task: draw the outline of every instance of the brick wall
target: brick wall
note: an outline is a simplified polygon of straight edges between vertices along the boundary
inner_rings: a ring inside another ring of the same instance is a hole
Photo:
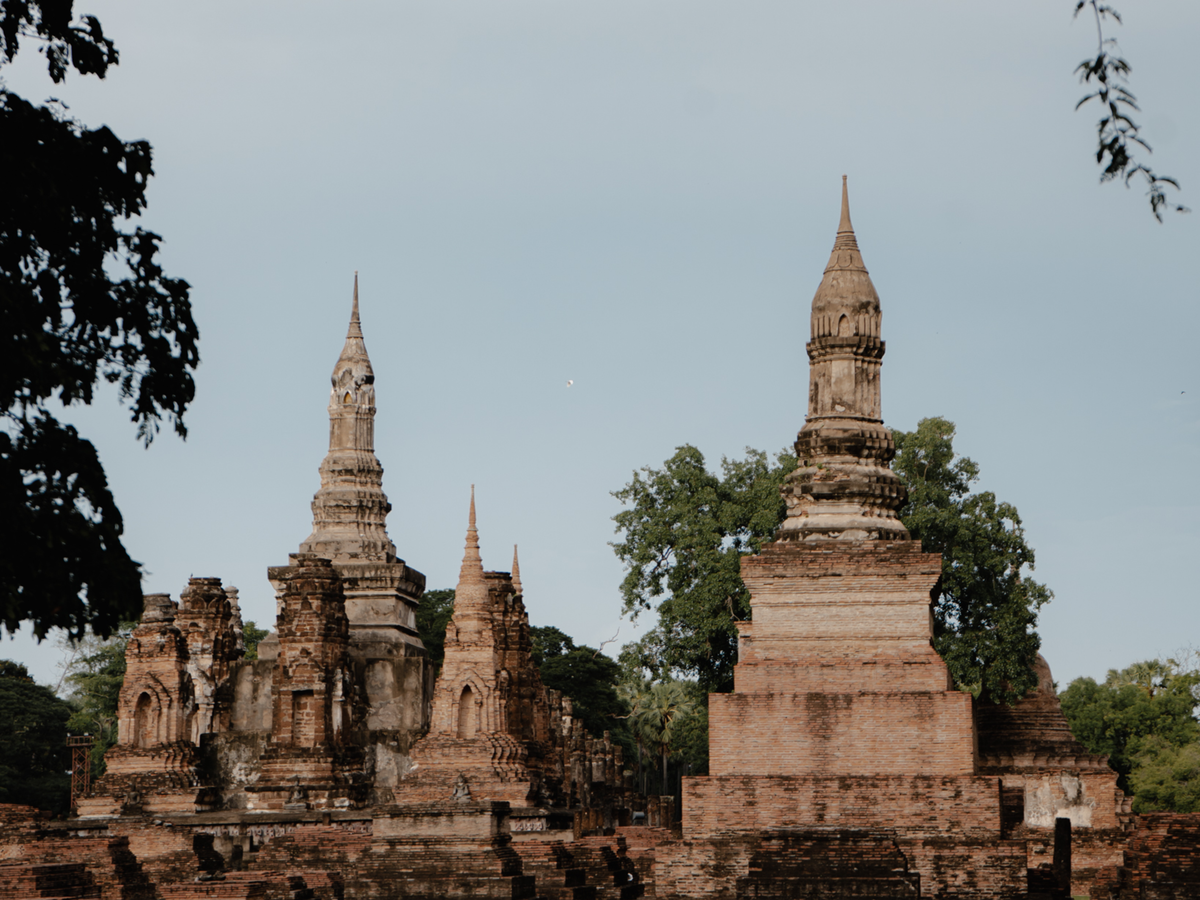
[[[962,834],[1000,838],[1000,783],[998,778],[975,776],[941,777],[905,776],[847,777],[812,777],[713,776],[684,778],[683,833],[688,839],[731,833],[822,827],[833,828],[891,828],[917,835]]]
[[[822,693],[796,693],[713,694],[710,698],[710,772],[715,775],[735,774],[784,775],[823,774],[869,775],[874,774],[920,774],[953,775],[974,773],[974,736],[970,695],[962,692]]]

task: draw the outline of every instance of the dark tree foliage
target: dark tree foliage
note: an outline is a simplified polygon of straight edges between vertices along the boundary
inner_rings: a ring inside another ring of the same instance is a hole
[[[55,696],[52,690],[34,683],[22,665],[0,660],[0,764],[0,803],[23,804],[60,814],[67,812],[70,799],[70,755],[65,745],[68,719],[72,712],[69,704]]]
[[[1121,179],[1128,187],[1131,180],[1140,174],[1145,181],[1152,214],[1162,223],[1162,209],[1173,205],[1167,202],[1165,190],[1168,185],[1178,190],[1179,185],[1175,178],[1158,175],[1133,155],[1139,147],[1149,153],[1153,150],[1140,134],[1140,127],[1129,115],[1140,110],[1135,97],[1126,87],[1131,67],[1126,60],[1120,57],[1116,40],[1104,36],[1103,23],[1110,19],[1120,25],[1121,17],[1113,7],[1098,0],[1077,0],[1074,12],[1075,17],[1087,7],[1091,8],[1095,20],[1098,44],[1096,56],[1084,60],[1075,69],[1082,83],[1094,89],[1077,103],[1076,110],[1095,99],[1101,107],[1102,115],[1098,122],[1096,161],[1102,168],[1101,183]],[[1174,203],[1175,212],[1188,212],[1186,207]]]
[[[619,737],[628,710],[618,695],[617,686],[621,673],[621,666],[598,650],[585,646],[577,646],[571,638],[556,627],[534,627],[530,629],[533,661],[538,667],[544,685],[571,698],[574,716],[580,719],[591,734],[599,738],[606,730]]]
[[[6,523],[6,548],[0,563],[0,621],[10,631],[29,620],[40,639],[54,626],[81,637],[89,627],[102,637],[141,608],[140,570],[121,544],[122,520],[93,445],[55,417],[46,404],[89,404],[102,381],[116,385],[142,440],[149,445],[164,417],[185,437],[183,415],[194,394],[192,373],[199,361],[186,281],[166,276],[155,260],[160,236],[122,224],[145,210],[147,181],[153,173],[150,145],[144,141],[124,142],[105,127],[92,130],[69,118],[56,100],[39,107],[0,87],[0,167],[6,182],[0,210],[0,331],[6,344],[0,354],[0,516]],[[0,65],[14,59],[23,39],[35,41],[47,59],[51,79],[61,82],[69,69],[102,77],[119,55],[93,16],[72,24],[72,0],[0,0]]]
[[[560,657],[576,648],[572,638],[560,629],[550,626],[530,626],[531,659],[540,670],[545,660]]]
[[[757,551],[772,538],[786,511],[779,490],[784,475],[796,467],[796,457],[786,451],[777,455],[773,465],[765,453],[748,448],[745,460],[722,459],[722,478],[708,472],[702,452],[687,444],[678,448],[660,471],[646,467],[634,473],[632,482],[612,494],[629,508],[613,517],[623,539],[612,546],[628,570],[620,588],[626,613],[634,617],[642,611],[657,607],[658,625],[644,640],[646,668],[652,671],[675,671],[694,676],[706,691],[726,691],[732,688],[732,668],[736,661],[737,639],[734,621],[749,618],[749,597],[740,575],[740,556]]]
[[[25,665],[16,661],[5,659],[0,659],[0,677],[10,677],[32,683],[33,679]]]
[[[254,621],[250,620],[245,622],[243,626],[243,640],[245,648],[245,653],[243,658],[249,660],[254,660],[258,659],[257,647],[260,642],[271,633],[269,630],[258,627]]]
[[[992,492],[970,493],[970,487],[978,478],[979,466],[968,457],[956,457],[953,447],[954,424],[942,418],[922,419],[914,432],[893,431],[898,452],[892,467],[908,487],[908,500],[899,515],[914,539],[921,539],[925,551],[943,554],[942,591],[934,606],[934,646],[946,662],[958,687],[985,690],[992,698],[1011,704],[1037,684],[1033,666],[1041,643],[1036,631],[1038,609],[1052,598],[1051,591],[1025,574],[1034,567],[1034,553],[1026,541],[1020,517],[1014,505],[998,501]]]
[[[454,589],[426,590],[420,600],[416,613],[417,629],[429,657],[435,665],[435,671],[440,671],[444,655],[445,631],[453,613],[455,593]]]
[[[1110,670],[1103,684],[1086,677],[1076,678],[1058,697],[1075,737],[1092,753],[1109,755],[1110,764],[1118,771],[1122,788],[1135,795],[1134,812],[1147,812],[1162,809],[1181,812],[1200,811],[1192,805],[1200,802],[1200,769],[1173,776],[1172,771],[1181,760],[1185,771],[1192,756],[1200,760],[1200,724],[1196,720],[1200,672],[1182,671],[1171,661],[1150,660],[1119,670]]]

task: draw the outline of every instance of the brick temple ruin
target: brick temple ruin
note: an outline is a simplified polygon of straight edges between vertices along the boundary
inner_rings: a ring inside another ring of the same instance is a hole
[[[389,505],[374,448],[374,378],[359,319],[357,280],[349,332],[332,376],[329,449],[313,504],[313,532],[286,564],[267,569],[277,600],[276,630],[245,660],[237,590],[214,578],[192,578],[178,600],[152,593],[128,645],[117,745],[106,755],[107,769],[66,821],[50,821],[27,808],[0,805],[0,900],[51,897],[193,900],[197,898],[664,898],[1090,898],[1160,900],[1200,897],[1200,815],[1133,815],[1109,765],[1077,744],[1061,711],[1047,664],[1038,658],[1038,686],[1012,708],[956,690],[932,643],[931,605],[939,589],[942,559],[914,542],[897,516],[905,490],[889,466],[895,449],[880,406],[881,318],[879,299],[856,244],[844,181],[841,218],[829,263],[812,303],[808,411],[795,445],[800,463],[783,488],[788,513],[775,542],[741,563],[754,614],[740,624],[734,691],[710,696],[710,775],[683,779],[680,822],[674,821],[675,799],[638,796],[613,741],[585,733],[567,698],[544,688],[530,655],[529,629],[516,557],[511,572],[484,571],[472,492],[465,549],[441,671],[435,674],[414,624],[426,579],[398,557],[384,527]]]

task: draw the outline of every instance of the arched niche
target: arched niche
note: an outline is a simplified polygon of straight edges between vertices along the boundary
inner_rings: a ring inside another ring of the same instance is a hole
[[[158,713],[154,700],[149,692],[142,692],[137,699],[134,710],[132,743],[135,748],[146,749],[158,743]]]
[[[458,738],[463,739],[473,737],[477,730],[477,721],[475,697],[470,685],[466,685],[463,689],[459,699],[457,714],[457,725],[456,734]]]

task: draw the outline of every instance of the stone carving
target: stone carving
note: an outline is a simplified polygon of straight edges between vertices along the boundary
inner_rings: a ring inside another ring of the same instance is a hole
[[[454,801],[462,803],[469,802],[472,798],[469,785],[465,775],[460,773],[454,783],[451,796]]]
[[[299,776],[295,775],[292,779],[293,786],[284,805],[284,809],[308,809],[306,789],[301,785]]]

